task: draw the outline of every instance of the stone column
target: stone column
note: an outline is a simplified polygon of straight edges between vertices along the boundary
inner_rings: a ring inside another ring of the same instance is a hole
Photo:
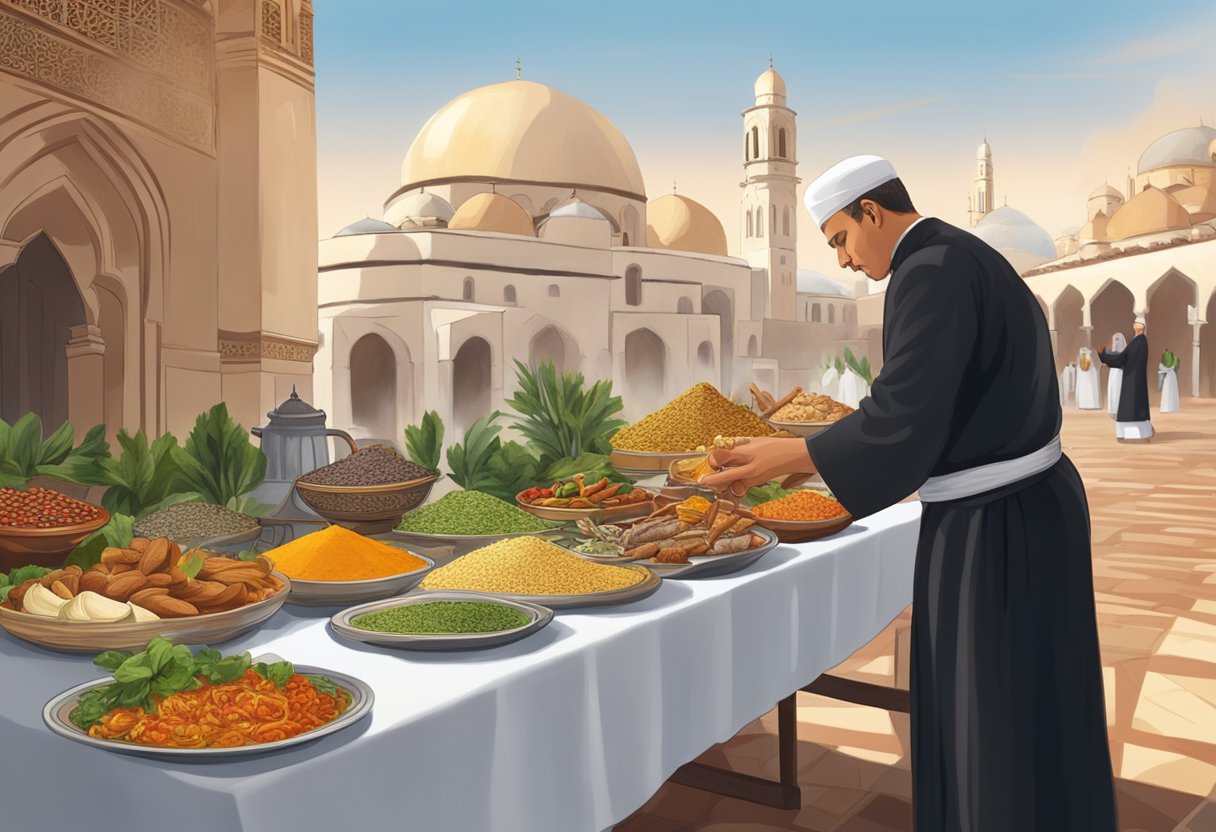
[[[1193,329],[1191,372],[1191,380],[1192,396],[1196,398],[1200,396],[1200,380],[1201,376],[1200,353],[1200,329],[1204,322],[1196,320],[1192,325]]]
[[[68,417],[76,431],[78,440],[93,426],[104,422],[105,405],[104,355],[106,346],[99,327],[86,324],[69,328],[70,337],[65,348],[68,365]]]

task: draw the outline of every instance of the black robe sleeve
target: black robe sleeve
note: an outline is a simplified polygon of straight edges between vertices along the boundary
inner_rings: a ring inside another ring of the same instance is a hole
[[[884,366],[858,410],[827,430],[806,439],[810,455],[830,491],[854,517],[864,517],[893,504],[917,490],[931,474],[951,434],[954,406],[974,351],[981,305],[979,264],[965,252],[949,247],[937,247],[919,252],[900,267],[888,290],[884,327]]]
[[[1101,362],[1113,368],[1123,368],[1127,359],[1127,350],[1116,353],[1107,352],[1104,348],[1097,354]]]
[[[1128,348],[1119,354],[1123,360],[1121,365],[1124,370],[1121,386],[1119,405],[1116,417],[1117,421],[1123,423],[1150,421],[1149,396],[1147,379],[1148,345],[1146,337],[1142,334],[1135,336],[1128,344]]]

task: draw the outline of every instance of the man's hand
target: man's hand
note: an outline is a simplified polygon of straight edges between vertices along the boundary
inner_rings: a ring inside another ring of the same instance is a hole
[[[735,497],[742,497],[748,488],[766,483],[774,479],[796,473],[814,473],[816,469],[810,457],[805,441],[799,438],[757,438],[731,449],[716,449],[709,456],[709,463],[719,472],[705,477],[699,483],[717,491],[730,491]]]

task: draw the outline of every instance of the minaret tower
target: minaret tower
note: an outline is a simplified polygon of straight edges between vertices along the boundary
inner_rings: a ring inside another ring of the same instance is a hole
[[[969,216],[971,227],[976,226],[979,221],[994,209],[994,180],[991,148],[986,138],[976,151],[977,172],[969,202]]]
[[[770,66],[757,79],[754,86],[755,104],[743,111],[745,180],[741,184],[741,253],[753,267],[766,269],[769,284],[767,318],[793,320],[795,316],[797,202],[796,187],[800,180],[796,175],[796,113],[787,107],[785,82],[773,67],[770,57]]]

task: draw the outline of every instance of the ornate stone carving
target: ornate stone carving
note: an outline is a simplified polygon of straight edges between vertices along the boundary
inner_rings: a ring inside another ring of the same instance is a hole
[[[24,18],[4,11],[4,4],[16,4],[11,0],[0,0],[0,67],[78,96],[140,122],[198,148],[209,150],[213,148],[213,110],[209,93],[205,96],[190,93],[190,85],[182,79],[173,79],[139,69],[104,52],[91,50],[70,41],[66,36],[46,31]],[[187,49],[176,59],[198,71],[199,57],[191,59]],[[209,91],[211,72],[207,57],[202,59]],[[69,15],[67,5],[59,3],[65,21]],[[24,0],[49,7],[47,0]],[[95,19],[86,15],[78,20]]]
[[[222,363],[254,363],[266,359],[271,359],[311,363],[317,349],[317,345],[306,341],[289,339],[257,333],[220,332],[219,337],[219,350]]]
[[[301,13],[299,21],[299,39],[300,57],[311,66],[313,63],[313,13],[306,8]]]
[[[277,44],[282,44],[282,10],[277,0],[263,0],[261,10],[262,34]]]

